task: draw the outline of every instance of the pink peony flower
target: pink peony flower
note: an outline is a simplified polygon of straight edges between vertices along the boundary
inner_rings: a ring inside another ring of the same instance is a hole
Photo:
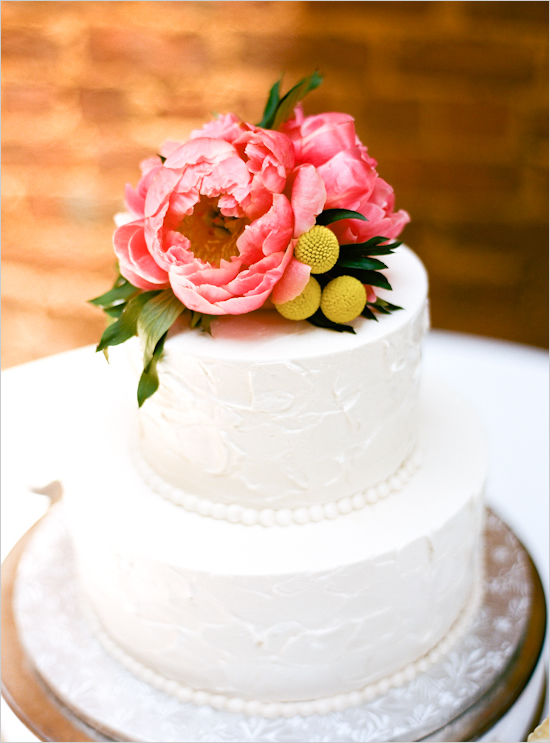
[[[398,236],[411,217],[403,210],[394,213],[394,191],[376,172],[376,161],[369,156],[367,149],[357,137],[353,118],[347,114],[329,113],[305,117],[301,107],[297,105],[294,117],[281,128],[293,142],[297,165],[312,164],[323,179],[327,195],[325,208],[344,208],[357,211],[367,217],[368,222],[352,219],[335,222],[329,227],[335,232],[341,244],[362,242],[380,234],[392,239]]]
[[[199,312],[216,315],[245,313],[259,308],[269,296],[291,260],[296,239],[312,226],[325,205],[326,193],[322,178],[310,164],[297,164],[293,144],[286,134],[254,127],[229,114],[207,124],[185,144],[167,143],[160,152],[167,159],[150,158],[142,163],[142,176],[136,188],[126,187],[127,207],[133,220],[119,227],[114,233],[114,245],[122,275],[140,289],[170,288],[186,307]]]
[[[256,128],[239,119],[236,115],[229,113],[230,114],[220,115],[203,125],[200,129],[191,131],[190,139],[206,137],[223,139],[232,143],[241,136],[243,132],[252,130]]]

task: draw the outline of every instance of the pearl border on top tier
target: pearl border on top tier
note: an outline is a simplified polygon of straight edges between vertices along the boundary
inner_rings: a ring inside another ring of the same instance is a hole
[[[441,660],[465,634],[482,601],[482,577],[478,574],[468,603],[448,632],[437,645],[422,657],[397,672],[369,684],[358,690],[318,699],[293,702],[268,702],[256,700],[250,700],[197,690],[165,677],[149,668],[124,651],[104,630],[85,598],[81,595],[81,606],[87,621],[94,634],[105,650],[119,663],[138,678],[155,688],[177,698],[182,703],[193,703],[200,706],[207,705],[219,710],[269,718],[320,715],[338,712],[369,702],[388,693],[391,688],[403,686]]]
[[[247,526],[260,525],[266,527],[300,525],[335,518],[363,508],[385,498],[391,493],[399,490],[408,483],[421,464],[421,448],[417,445],[413,452],[395,473],[385,480],[363,491],[336,501],[291,509],[258,509],[246,508],[238,504],[227,504],[208,500],[195,495],[186,493],[167,482],[154,471],[141,454],[136,445],[132,449],[132,456],[137,470],[148,486],[161,496],[191,512],[195,512],[200,515],[234,523],[241,523]]]

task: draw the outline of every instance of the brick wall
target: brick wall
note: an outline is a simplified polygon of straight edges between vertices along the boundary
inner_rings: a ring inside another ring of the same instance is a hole
[[[547,178],[548,4],[544,2],[68,2],[22,2],[6,0],[2,3],[3,117],[3,278],[2,359],[5,367],[98,340],[104,318],[84,301],[104,291],[113,279],[112,214],[121,209],[124,183],[137,181],[139,159],[156,151],[165,138],[182,139],[214,111],[232,111],[257,122],[269,87],[285,71],[288,84],[318,67],[325,75],[325,84],[307,99],[306,111],[341,110],[355,115],[359,134],[379,163],[379,173],[395,187],[398,207],[407,208],[413,219],[403,235],[424,260],[430,273],[433,325],[544,346],[548,338],[548,205]]]

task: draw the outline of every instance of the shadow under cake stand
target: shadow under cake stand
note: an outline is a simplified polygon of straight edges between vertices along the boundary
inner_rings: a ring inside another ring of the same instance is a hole
[[[2,566],[2,694],[15,713],[36,736],[45,741],[155,741],[159,743],[194,741],[365,741],[435,741],[512,740],[498,731],[521,703],[518,739],[523,741],[539,720],[545,695],[545,671],[541,656],[546,626],[546,606],[541,582],[530,556],[508,527],[491,510],[486,514],[484,600],[468,632],[441,661],[403,687],[392,689],[385,695],[357,708],[322,716],[265,719],[184,704],[138,680],[105,652],[88,627],[79,605],[73,550],[62,517],[63,503],[55,503],[48,514],[19,541]]]

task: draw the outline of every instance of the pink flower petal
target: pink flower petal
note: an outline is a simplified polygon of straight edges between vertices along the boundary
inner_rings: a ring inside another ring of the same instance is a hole
[[[201,193],[213,197],[218,196],[225,192],[229,192],[239,201],[246,197],[250,190],[250,184],[251,178],[245,163],[239,157],[229,157],[220,163],[207,175],[203,176],[201,187]]]
[[[133,216],[141,219],[144,217],[144,211],[145,199],[138,193],[137,189],[134,189],[130,184],[126,184],[125,191],[125,204]]]
[[[201,295],[193,285],[182,285],[176,276],[170,276],[170,283],[173,291],[177,298],[183,303],[185,307],[194,311],[214,315],[219,315],[228,314],[227,312],[203,297]]]
[[[372,204],[368,204],[360,210],[370,220],[366,222],[357,220],[341,220],[331,225],[331,229],[339,239],[340,244],[349,244],[359,242],[364,242],[375,236],[383,236],[393,239],[399,236],[404,227],[410,220],[408,213],[403,210],[386,215],[382,209]]]
[[[319,166],[327,162],[340,152],[354,148],[356,138],[354,121],[351,116],[339,113],[328,113],[306,118],[301,128],[302,138],[302,159],[306,162]]]
[[[161,268],[167,271],[170,265],[165,256],[167,247],[164,243],[165,227],[164,222],[164,218],[168,209],[168,203],[165,203],[162,209],[152,217],[144,219],[144,234],[146,243],[150,253]]]
[[[168,169],[163,167],[159,171],[156,177],[151,184],[148,190],[145,199],[144,214],[145,218],[154,216],[164,204],[167,203],[178,182],[181,177],[181,172]]]
[[[255,220],[261,217],[271,208],[273,201],[273,194],[264,188],[261,180],[256,178],[252,182],[249,196],[241,202],[245,215],[251,220]]]
[[[244,263],[249,265],[259,260],[265,255],[280,251],[285,251],[288,247],[293,234],[294,220],[291,206],[287,198],[280,194],[274,194],[272,198],[272,205],[268,212],[251,224],[247,226],[237,242],[241,257]]]
[[[223,307],[223,314],[244,314],[253,311],[262,307],[271,292],[271,288],[268,288],[263,291],[246,296],[231,298],[220,304],[220,308]]]
[[[234,294],[225,288],[207,284],[203,284],[195,289],[200,295],[200,296],[213,304],[219,303],[232,298]]]
[[[175,276],[178,275],[192,281],[195,286],[208,285],[219,286],[224,286],[236,278],[242,266],[242,261],[238,259],[234,259],[230,262],[222,260],[219,268],[208,266],[198,259],[193,258],[188,264],[171,268],[170,273]]]
[[[171,153],[167,158],[163,166],[168,169],[180,169],[192,165],[205,162],[215,164],[221,161],[237,154],[233,145],[221,139],[203,138],[205,137],[190,140]]]
[[[282,304],[295,298],[303,291],[309,280],[311,272],[311,267],[298,261],[293,257],[281,278],[274,288],[270,299],[276,304]]]
[[[326,163],[316,169],[323,179],[327,193],[325,208],[343,208],[357,210],[360,203],[369,197],[373,190],[377,174],[362,158],[359,149],[354,147],[353,149],[340,152]]]
[[[260,288],[264,288],[272,285],[276,281],[278,276],[282,273],[279,268],[285,259],[286,254],[282,252],[277,252],[265,257],[247,269],[241,272],[227,287],[234,295],[245,295]]]
[[[312,165],[306,164],[298,167],[293,175],[291,203],[295,218],[294,237],[298,237],[313,227],[317,216],[323,211],[326,199],[326,190],[322,177]]]
[[[367,301],[370,302],[376,302],[377,298],[377,297],[374,290],[372,286],[368,285],[365,285],[365,288],[367,296]]]
[[[251,127],[232,113],[218,116],[207,123],[200,129],[191,131],[190,139],[194,139],[207,137],[211,138],[222,139],[228,142],[234,142],[242,133]]]
[[[277,164],[271,163],[266,158],[262,167],[261,176],[261,183],[267,190],[273,193],[280,193],[285,188],[286,182],[286,171]]]
[[[387,213],[393,211],[395,202],[395,197],[393,189],[388,183],[378,176],[374,183],[374,187],[370,196],[369,201],[374,204],[382,208]]]
[[[162,157],[167,158],[176,150],[181,147],[183,143],[181,142],[170,141],[166,141],[160,148],[159,152]]]
[[[279,162],[285,170],[290,170],[294,167],[295,161],[294,149],[291,141],[286,135],[280,132],[255,128],[254,132],[246,132],[235,144],[247,142],[244,150],[249,159],[248,167],[253,172],[260,172],[262,162],[268,154],[272,154],[275,162]]]
[[[333,224],[334,231],[342,242],[362,241],[379,234],[390,237],[397,237],[409,219],[405,211],[394,212],[394,200],[393,189],[376,174],[376,162],[356,135],[352,117],[339,113],[326,113],[305,118],[301,109],[297,107],[294,118],[285,123],[280,129],[293,141],[297,162],[301,164],[307,163],[316,167],[325,184],[327,196],[324,208],[346,208],[359,211],[369,218],[369,224],[351,219]],[[297,230],[301,221],[297,216]]]
[[[145,241],[142,221],[120,226],[114,233],[113,240],[115,253],[119,261],[120,270],[123,276],[136,286],[143,289],[165,288],[168,284],[168,274],[158,265],[150,254]]]

